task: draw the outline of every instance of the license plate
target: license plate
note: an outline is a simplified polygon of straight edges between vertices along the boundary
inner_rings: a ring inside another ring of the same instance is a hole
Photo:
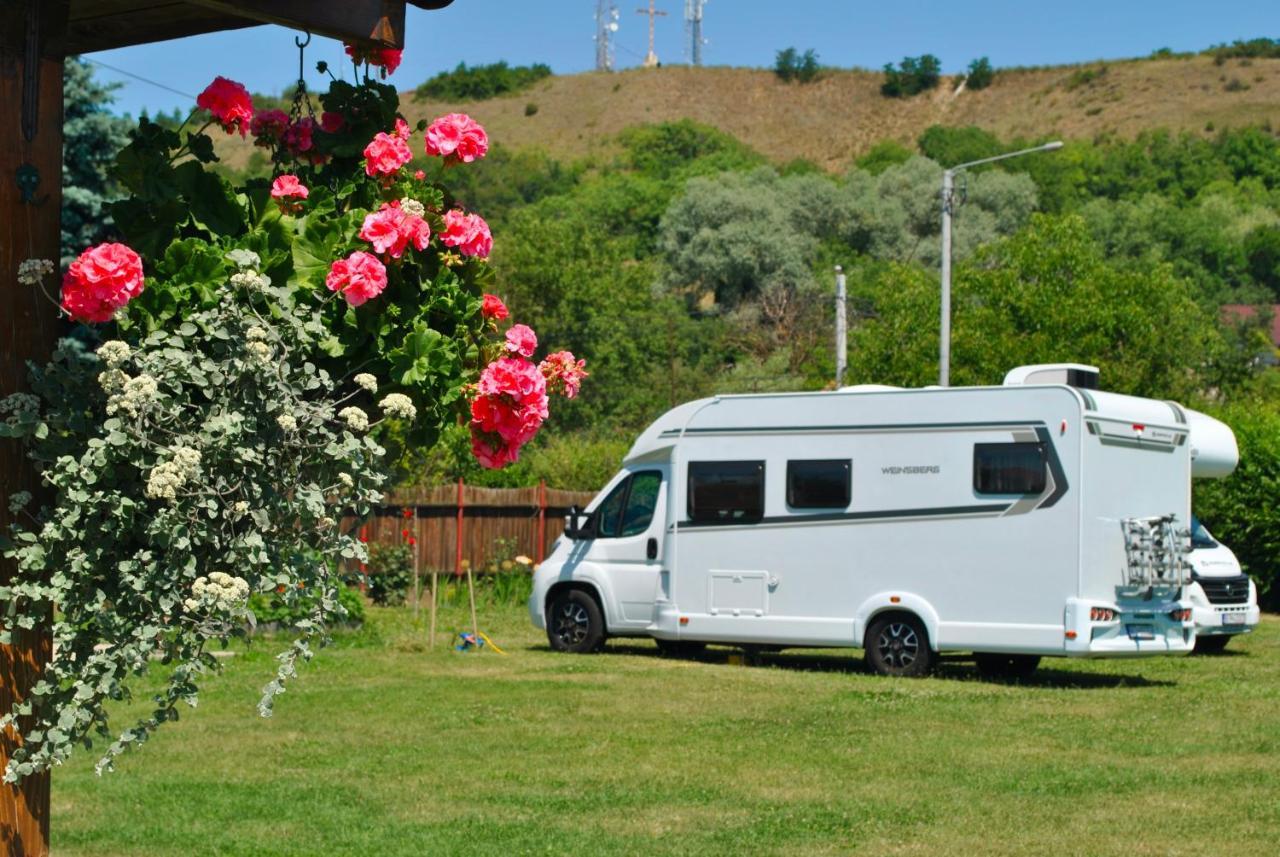
[[[1241,625],[1245,624],[1245,614],[1241,613],[1223,613],[1221,616],[1223,625]]]
[[[1154,640],[1155,638],[1153,627],[1148,625],[1126,625],[1126,632],[1130,639],[1135,640]]]

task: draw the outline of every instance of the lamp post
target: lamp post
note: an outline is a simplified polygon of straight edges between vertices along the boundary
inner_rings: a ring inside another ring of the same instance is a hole
[[[939,386],[949,387],[950,365],[951,311],[951,253],[952,239],[951,230],[954,200],[954,183],[956,174],[972,167],[1034,153],[1052,151],[1062,148],[1062,141],[1054,141],[1042,145],[960,164],[944,170],[941,195],[942,205],[941,264],[941,309]]]

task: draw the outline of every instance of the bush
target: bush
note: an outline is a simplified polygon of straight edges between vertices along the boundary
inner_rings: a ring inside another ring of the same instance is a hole
[[[1280,517],[1274,498],[1280,495],[1280,411],[1251,403],[1234,405],[1213,414],[1229,425],[1235,433],[1240,451],[1240,464],[1231,476],[1221,480],[1197,480],[1194,486],[1194,510],[1214,534],[1236,554],[1244,571],[1253,576],[1258,586],[1260,602],[1269,610],[1280,609]]]
[[[286,630],[294,627],[297,622],[307,620],[316,609],[317,597],[304,595],[294,598],[287,598],[285,593],[276,592],[271,594],[255,593],[250,596],[248,605],[258,625],[274,625]],[[336,593],[338,603],[346,614],[342,621],[349,625],[361,625],[365,618],[365,602],[358,591],[346,586],[338,586]]]
[[[404,603],[408,589],[412,582],[413,560],[411,549],[407,544],[375,544],[370,547],[367,569],[367,595],[377,605],[392,606]]]
[[[987,57],[982,57],[972,61],[968,67],[968,72],[965,79],[967,88],[975,90],[986,89],[993,81],[995,73]]]
[[[975,126],[949,127],[934,125],[924,131],[917,142],[921,154],[941,165],[947,167],[993,156],[1007,150],[996,136],[990,132]]]
[[[529,102],[525,105],[524,114],[527,118],[536,115],[539,109],[538,105],[533,102]]]
[[[1091,85],[1105,76],[1108,72],[1108,66],[1103,64],[1096,66],[1077,69],[1069,76],[1064,86],[1066,90],[1071,91],[1087,85]]]
[[[548,65],[540,63],[529,66],[510,67],[504,60],[491,64],[468,67],[463,61],[452,71],[439,73],[416,88],[415,97],[420,100],[431,99],[446,101],[459,101],[482,100],[505,94],[518,92],[551,75],[552,71]]]
[[[802,56],[792,46],[777,52],[774,70],[778,78],[786,82],[810,83],[817,79],[821,70],[817,53],[812,49],[806,50]]]
[[[1205,52],[1213,56],[1216,64],[1221,65],[1228,59],[1233,58],[1247,59],[1258,58],[1280,58],[1280,39],[1275,39],[1263,37],[1250,40],[1237,40],[1229,44],[1223,44],[1212,47]]]
[[[881,88],[882,95],[889,97],[909,97],[937,87],[940,81],[941,62],[935,55],[925,54],[918,57],[905,57],[896,70],[892,64],[887,64],[884,68],[885,79]]]
[[[887,140],[876,144],[870,150],[855,161],[855,167],[872,175],[877,176],[889,168],[907,162],[912,156],[911,150],[897,141]]]

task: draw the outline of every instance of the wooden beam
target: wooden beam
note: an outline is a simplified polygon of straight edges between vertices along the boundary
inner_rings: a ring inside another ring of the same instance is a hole
[[[6,143],[0,147],[0,313],[0,396],[27,389],[26,361],[47,362],[60,329],[56,310],[36,287],[17,283],[17,266],[27,258],[59,259],[62,152],[63,56],[58,48],[68,15],[68,0],[0,3],[0,127],[9,129]],[[26,778],[20,786],[0,785],[0,846],[8,855],[48,855],[50,780],[47,773]],[[16,633],[12,646],[0,646],[0,711],[7,712],[28,695],[51,656],[48,627]],[[0,441],[0,506],[0,526],[8,530],[8,496],[22,489],[38,493],[38,479],[19,442]],[[20,131],[25,80],[36,80],[34,137],[28,141]],[[40,179],[28,203],[15,178],[21,166],[29,177],[33,168]],[[0,768],[6,764],[18,740],[11,727],[0,734]],[[25,61],[25,39],[28,32],[37,33],[34,69]],[[11,564],[0,559],[0,580],[7,582],[13,570]],[[39,19],[30,28],[27,15],[32,9]]]
[[[261,25],[262,21],[227,14],[223,12],[173,0],[161,2],[86,2],[80,0],[73,5],[67,29],[65,47],[67,54],[86,53],[213,32]]]
[[[370,42],[401,49],[404,43],[405,0],[344,0],[340,2],[315,2],[311,0],[259,0],[251,3],[234,0],[190,0],[193,4],[231,15],[280,25],[348,41],[365,43]]]

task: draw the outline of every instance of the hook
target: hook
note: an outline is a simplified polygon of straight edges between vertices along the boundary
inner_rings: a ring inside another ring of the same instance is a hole
[[[305,41],[300,40],[296,35],[294,39],[295,44],[299,51],[299,72],[298,79],[300,88],[305,88],[304,67],[304,61],[305,49],[311,42],[312,36],[309,30],[305,30],[306,36]]]
[[[295,35],[295,45],[300,49],[307,47],[310,43],[312,36],[309,30],[304,32],[306,33],[306,41],[300,41]]]

